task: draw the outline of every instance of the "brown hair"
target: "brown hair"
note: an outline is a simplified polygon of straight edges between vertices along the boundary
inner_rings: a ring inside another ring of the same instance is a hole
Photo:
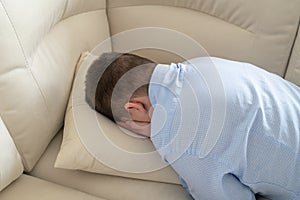
[[[125,103],[131,98],[137,96],[148,95],[148,87],[151,76],[156,64],[151,60],[133,54],[112,52],[110,53],[104,53],[97,59],[93,62],[87,72],[86,79],[86,86],[85,93],[86,100],[92,109],[94,109],[114,121],[120,121],[122,117],[128,117],[128,113],[124,107]],[[134,73],[126,73],[130,71]],[[138,68],[139,66],[143,67]]]

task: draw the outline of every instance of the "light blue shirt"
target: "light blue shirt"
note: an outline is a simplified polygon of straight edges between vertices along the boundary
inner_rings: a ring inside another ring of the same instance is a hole
[[[154,109],[151,124],[151,140],[165,162],[169,163],[178,174],[184,186],[195,200],[255,200],[255,194],[259,194],[274,200],[300,200],[300,88],[276,75],[247,63],[237,62],[211,57],[194,58],[183,63],[166,65],[158,64],[155,69],[151,78],[149,89],[149,96]]]

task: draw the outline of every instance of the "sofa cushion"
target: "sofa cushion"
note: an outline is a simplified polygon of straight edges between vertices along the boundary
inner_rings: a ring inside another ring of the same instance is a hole
[[[39,161],[30,173],[29,175],[61,185],[79,190],[98,197],[102,197],[107,199],[122,200],[190,200],[192,199],[181,185],[141,180],[137,179],[91,173],[79,170],[70,170],[54,168],[54,163],[60,148],[63,136],[63,131],[61,130],[54,138]],[[267,200],[261,197],[258,197],[257,200]]]
[[[63,136],[61,131],[53,140],[35,167],[30,173],[30,175],[69,187],[92,194],[92,195],[109,199],[120,200],[154,200],[152,199],[161,200],[191,200],[191,198],[181,185],[141,180],[137,179],[91,173],[79,170],[70,170],[54,168],[54,163],[60,148]]]
[[[26,175],[22,175],[22,176],[0,193],[0,199],[3,200],[36,200],[40,199],[45,200],[63,199],[82,200],[104,200],[104,199],[93,196],[73,189],[43,180],[30,176]]]
[[[30,175],[62,185],[69,187],[100,197],[117,200],[150,200],[154,199],[159,200],[193,200],[191,198],[181,185],[139,180],[137,179],[127,178],[115,176],[90,173],[78,170],[70,170],[54,168],[54,163],[60,148],[63,136],[62,131],[60,131],[54,138],[41,158],[35,167],[30,173]],[[268,200],[258,196],[257,200]]]
[[[112,122],[90,108],[85,100],[85,81],[86,71],[95,57],[92,54],[84,53],[77,66],[78,70],[70,98],[65,118],[64,133],[64,138],[56,162],[55,166],[59,168],[72,169],[77,169],[92,172],[140,179],[179,184],[178,176],[171,167],[167,167],[158,154],[143,158],[146,153],[156,151],[148,138],[133,137],[126,134]],[[96,153],[89,149],[89,144],[85,144],[83,139],[93,132],[97,135],[101,135],[105,136],[94,142],[98,149],[105,154],[98,157],[98,159],[93,155]],[[134,155],[141,155],[142,159],[134,161]],[[159,166],[152,169],[151,166]],[[97,127],[99,123],[101,128]]]
[[[284,75],[299,23],[300,9],[300,1],[296,0],[292,0],[287,3],[281,0],[254,1],[234,0],[219,1],[217,0],[187,0],[183,1],[173,0],[109,0],[107,5],[109,22],[112,35],[135,28],[152,27],[162,27],[176,30],[193,38],[198,42],[208,51],[209,55],[224,58],[251,63],[282,76]],[[165,54],[149,52],[144,52],[141,55],[157,60],[159,62],[167,63],[174,62],[174,57],[165,57]],[[145,38],[155,41],[160,40],[169,40],[169,38],[159,38],[156,34],[145,37],[137,37],[134,41],[136,43]],[[118,43],[113,43],[114,50],[118,52]],[[133,41],[128,41],[129,46]]]
[[[0,58],[1,62],[0,75],[0,93],[1,99],[0,112],[11,134],[20,153],[26,171],[30,171],[45,149],[52,138],[62,126],[66,107],[68,100],[74,74],[74,67],[78,57],[82,51],[90,50],[102,40],[109,37],[108,27],[105,8],[105,0],[76,0],[64,1],[58,0],[38,1],[28,0],[24,1],[10,0],[2,0],[0,4]]]
[[[9,133],[4,123],[0,116],[0,191],[21,175],[23,171],[23,167],[22,163],[21,158]]]

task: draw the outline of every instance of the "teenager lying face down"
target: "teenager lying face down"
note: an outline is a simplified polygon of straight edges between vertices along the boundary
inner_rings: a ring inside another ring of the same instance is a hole
[[[86,78],[86,99],[90,106],[123,127],[139,134],[149,137],[160,154],[163,160],[169,163],[177,173],[183,185],[194,199],[209,200],[254,200],[256,193],[274,200],[300,199],[300,88],[274,74],[249,64],[211,57],[194,58],[191,65],[189,61],[175,64],[157,64],[148,59],[131,54],[112,53],[103,54],[93,62],[88,71]],[[214,108],[211,103],[211,97],[205,80],[211,77],[203,77],[198,70],[207,68],[209,63],[213,63],[222,82],[225,99],[225,117],[220,136],[216,139],[214,147],[202,158],[202,146],[212,120],[210,114]]]

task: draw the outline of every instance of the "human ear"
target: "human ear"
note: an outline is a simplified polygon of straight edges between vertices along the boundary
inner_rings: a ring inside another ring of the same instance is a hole
[[[144,122],[150,122],[151,120],[150,116],[148,115],[148,111],[145,107],[145,106],[142,102],[138,101],[130,101],[124,105],[125,108],[128,112],[131,118],[131,120],[135,121]]]
[[[124,106],[125,109],[129,111],[133,110],[131,109],[146,113],[147,111],[144,107],[144,106],[141,102],[129,101],[131,102],[127,102]]]

